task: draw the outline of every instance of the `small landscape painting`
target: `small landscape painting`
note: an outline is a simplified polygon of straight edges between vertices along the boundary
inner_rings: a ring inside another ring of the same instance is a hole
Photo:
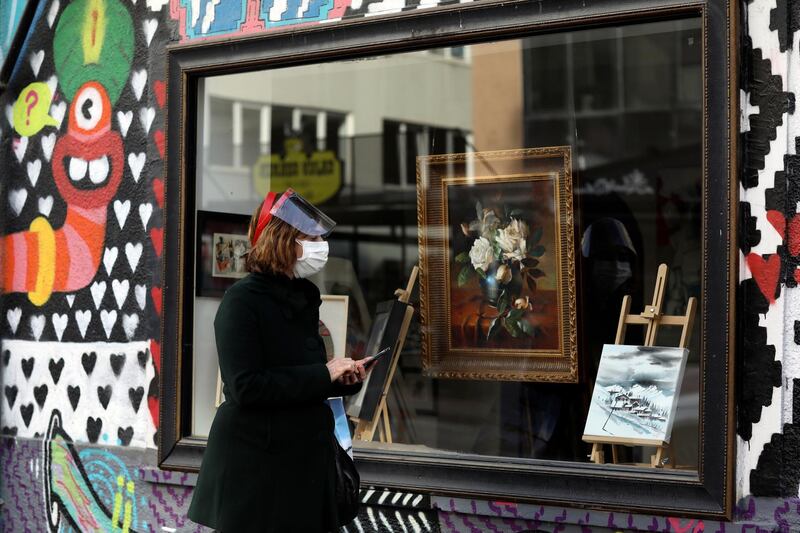
[[[612,442],[659,445],[669,442],[676,407],[688,353],[688,349],[669,347],[651,347],[620,345],[604,345],[584,433],[584,440],[591,442]]]

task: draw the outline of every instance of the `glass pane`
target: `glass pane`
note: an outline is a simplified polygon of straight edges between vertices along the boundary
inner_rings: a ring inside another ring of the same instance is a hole
[[[251,214],[267,191],[294,187],[340,224],[330,238],[331,257],[325,270],[313,279],[323,294],[348,295],[345,354],[360,359],[374,343],[375,323],[387,324],[392,318],[381,311],[423,256],[429,268],[437,256],[448,269],[426,275],[448,280],[446,298],[437,298],[450,322],[421,324],[419,299],[386,396],[393,443],[356,441],[355,448],[386,447],[422,453],[433,450],[514,458],[586,461],[592,446],[582,438],[592,402],[603,402],[612,426],[647,435],[673,417],[671,461],[683,469],[697,467],[700,340],[697,318],[683,376],[662,372],[670,355],[643,352],[648,362],[631,361],[612,386],[600,369],[604,343],[614,343],[623,296],[631,295],[631,312],[640,313],[651,300],[660,263],[668,265],[670,274],[663,302],[665,313],[684,314],[689,297],[700,298],[702,193],[702,79],[698,18],[558,33],[465,46],[206,78],[198,95],[199,109],[198,154],[206,154],[197,171],[198,273],[196,277],[194,357],[194,433],[206,436],[215,411],[217,366],[211,323],[222,292],[239,276],[233,252]],[[456,379],[432,374],[422,365],[436,334],[450,339],[446,355],[474,365],[540,365],[550,352],[564,349],[562,313],[570,311],[562,292],[570,266],[563,250],[574,248],[576,353],[579,368],[576,383],[544,382],[537,372]],[[443,197],[442,223],[418,228],[419,198],[429,199],[434,181]],[[619,460],[629,463],[648,463],[653,446],[622,447]],[[542,158],[553,146],[571,150],[570,174]],[[678,346],[680,329],[661,327],[656,345]],[[563,180],[571,177],[573,219],[567,218]],[[625,344],[643,344],[643,329],[630,326]],[[420,247],[419,237],[436,242],[447,234],[446,249]],[[680,381],[676,408],[672,407],[670,379]],[[489,243],[480,257],[481,236]]]

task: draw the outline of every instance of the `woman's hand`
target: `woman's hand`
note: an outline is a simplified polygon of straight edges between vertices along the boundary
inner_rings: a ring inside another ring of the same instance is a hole
[[[366,372],[364,368],[364,364],[360,361],[355,361],[349,358],[335,358],[326,363],[332,382],[337,381],[344,384],[354,384],[362,381],[366,376]]]
[[[356,365],[356,370],[351,374],[346,374],[339,379],[340,383],[347,385],[351,385],[363,382],[366,377],[368,371],[367,368],[367,363],[369,359],[360,359],[362,360],[355,361]]]

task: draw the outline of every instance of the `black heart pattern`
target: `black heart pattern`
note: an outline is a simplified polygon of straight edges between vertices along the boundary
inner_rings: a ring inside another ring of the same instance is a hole
[[[133,407],[134,411],[138,413],[144,393],[144,388],[140,386],[141,387],[135,388],[129,388],[129,398]]]
[[[26,359],[21,359],[21,365],[24,376],[29,379],[32,373],[35,363],[35,359],[33,357]]]
[[[112,393],[112,388],[109,384],[104,387],[97,387],[98,398],[100,402],[104,409],[106,409],[109,403]]]
[[[67,386],[67,392],[69,401],[74,411],[76,410],[78,404],[80,399],[81,393],[80,387],[76,386]]]
[[[115,376],[119,377],[124,366],[126,357],[124,352],[120,354],[111,354],[110,358],[110,362],[113,373],[114,372]]]
[[[57,362],[53,359],[50,360],[49,365],[49,370],[54,384],[57,385],[64,367],[65,363],[63,357]]]
[[[92,443],[97,443],[102,427],[103,421],[99,418],[96,419],[92,417],[88,417],[87,422],[86,431],[88,439]]]
[[[97,358],[97,355],[94,351],[89,353],[83,353],[81,359],[82,365],[87,375],[91,374],[95,366]]]
[[[18,392],[18,388],[14,385],[10,386],[5,386],[4,391],[8,404],[10,409],[13,408]]]
[[[25,427],[29,427],[30,423],[33,413],[34,409],[34,405],[31,403],[20,406],[20,412],[22,416]]]
[[[41,384],[43,385],[34,388],[34,397],[41,410],[44,404],[48,394],[48,388],[46,384]]]
[[[117,434],[120,441],[122,445],[127,446],[129,445],[132,439],[133,435],[133,428],[129,426],[130,427],[124,428],[118,428],[118,432]]]
[[[8,366],[10,359],[10,350],[4,350],[3,353],[3,362],[4,366]]]
[[[141,368],[145,369],[147,361],[149,357],[149,350],[147,349],[143,351],[138,351],[137,356],[138,362]]]
[[[3,426],[1,431],[2,435],[12,436],[16,436],[17,434],[17,427],[11,427]]]

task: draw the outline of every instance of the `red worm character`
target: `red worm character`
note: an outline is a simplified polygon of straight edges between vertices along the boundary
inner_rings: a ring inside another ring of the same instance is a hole
[[[111,130],[111,103],[104,87],[96,82],[88,82],[77,91],[69,112],[68,129],[66,135],[58,140],[53,152],[52,167],[55,184],[67,205],[66,216],[62,226],[55,231],[45,217],[36,217],[27,230],[3,236],[3,257],[2,292],[26,292],[33,305],[40,306],[47,302],[53,292],[73,292],[87,286],[95,276],[101,262],[106,229],[108,204],[115,195],[121,182],[124,163],[122,138],[119,133]]]

